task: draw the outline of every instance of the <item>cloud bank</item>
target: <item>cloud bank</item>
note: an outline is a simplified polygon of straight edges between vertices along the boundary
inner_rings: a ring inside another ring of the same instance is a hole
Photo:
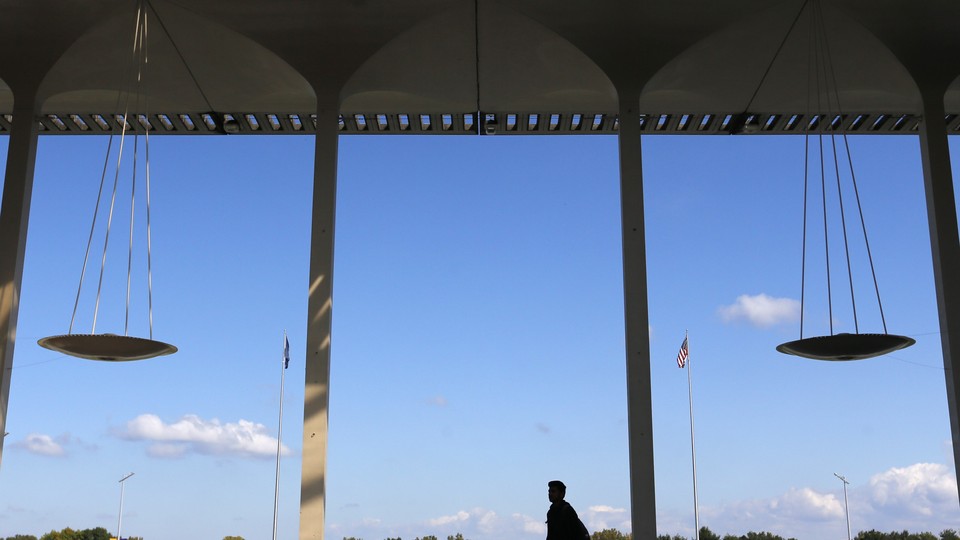
[[[848,486],[852,532],[874,529],[884,531],[904,530],[939,533],[942,529],[957,528],[960,518],[956,477],[951,468],[941,464],[920,463],[904,467],[895,467],[874,475],[867,482]],[[802,540],[845,537],[846,521],[842,488],[837,489],[832,491],[821,491],[808,487],[796,487],[774,497],[735,501],[713,505],[700,504],[700,524],[721,535],[765,531]],[[380,538],[393,537],[412,538],[434,535],[441,539],[459,532],[471,540],[499,540],[505,538],[521,540],[542,540],[546,533],[543,515],[531,516],[520,513],[502,513],[480,507],[458,511],[414,523],[392,524],[371,516],[355,523],[329,523],[330,531],[334,537]],[[601,503],[577,508],[580,516],[591,532],[614,528],[626,533],[631,531],[629,508]],[[658,534],[678,534],[690,538],[693,534],[693,510],[680,511],[660,510],[657,516]]]
[[[919,463],[901,468],[895,467],[874,475],[864,484],[848,488],[848,496],[851,526],[853,531],[876,529],[882,531],[905,530],[938,534],[942,529],[955,528],[960,521],[960,509],[956,477],[951,469],[942,464]],[[733,502],[728,504],[701,508],[701,522],[720,534],[742,534],[749,531],[767,531],[804,540],[832,536],[845,532],[846,521],[842,489],[832,492],[822,492],[806,487],[789,489],[786,493],[772,498]],[[689,531],[668,531],[691,534],[692,526]],[[683,520],[672,520],[677,524]]]
[[[774,298],[762,293],[754,296],[746,295],[740,295],[732,305],[722,306],[718,309],[718,314],[724,322],[734,322],[743,321],[758,327],[764,328],[779,324],[791,322],[798,320],[800,312],[800,301],[788,298]]]
[[[205,420],[195,415],[186,415],[177,421],[169,424],[152,414],[142,414],[126,423],[124,427],[116,432],[124,440],[150,442],[147,451],[148,455],[158,458],[178,458],[190,453],[209,455],[263,458],[275,456],[277,451],[277,438],[268,433],[265,425],[241,419],[235,423],[222,423],[217,419]],[[281,449],[281,455],[288,455],[292,452],[284,445]]]
[[[432,535],[442,538],[460,533],[466,538],[473,540],[513,538],[536,538],[541,540],[547,531],[542,517],[533,517],[518,513],[503,516],[492,510],[480,507],[475,507],[427,519],[422,522],[390,525],[375,517],[367,517],[355,523],[331,523],[327,525],[333,537],[382,538],[392,537],[415,538]]]
[[[943,464],[919,463],[903,468],[893,468],[872,477],[869,482],[869,509],[876,513],[881,513],[896,519],[911,519],[911,517],[932,517],[949,513],[951,509],[955,509],[958,502],[958,488],[955,475]]]
[[[45,456],[58,457],[62,457],[68,455],[64,446],[69,437],[59,437],[57,441],[49,435],[33,433],[26,436],[24,440],[13,444],[14,448],[21,448],[33,454]]]

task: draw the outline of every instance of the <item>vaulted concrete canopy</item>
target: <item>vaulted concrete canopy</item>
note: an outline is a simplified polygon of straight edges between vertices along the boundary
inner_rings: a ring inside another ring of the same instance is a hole
[[[148,111],[207,112],[214,110],[214,103],[218,110],[267,110],[279,103],[290,109],[300,110],[313,108],[315,101],[312,88],[301,75],[269,50],[220,24],[203,18],[176,6],[155,3],[157,17],[148,24],[148,63],[144,68],[144,77],[139,94]],[[127,3],[115,14],[98,22],[67,49],[43,80],[40,93],[44,98],[43,111],[109,111],[117,106],[119,90],[130,85],[136,3]]]
[[[806,112],[808,16],[801,17],[773,65],[773,57],[804,3],[800,0],[767,0],[640,2],[441,0],[318,2],[253,0],[188,2],[181,0],[153,0],[156,17],[151,30],[150,104],[158,114],[211,113],[221,122],[224,114],[266,113],[311,115],[317,94],[337,96],[346,115],[468,114],[477,109],[490,114],[556,113],[617,114],[616,85],[641,88],[638,113],[650,116],[756,113],[790,115]],[[907,7],[897,0],[828,0],[823,8],[844,113],[889,117],[922,113],[916,78],[943,86],[946,112],[960,116],[960,43],[951,25],[960,15],[956,2],[937,0]],[[112,113],[114,81],[131,46],[133,1],[91,0],[80,9],[65,0],[43,9],[9,0],[0,23],[0,77],[13,86],[44,79],[42,113],[58,115]],[[12,112],[12,92],[0,84],[0,115]]]
[[[955,463],[960,463],[960,246],[947,134],[960,134],[960,2],[954,0],[434,0],[149,0],[149,69],[140,93],[147,105],[129,128],[159,134],[316,134],[306,367],[300,538],[323,538],[331,329],[334,214],[339,134],[537,134],[617,134],[620,148],[631,514],[635,539],[656,538],[641,146],[641,135],[794,134],[810,129],[869,134],[915,133],[921,147]],[[0,0],[0,135],[10,135],[0,221],[0,430],[5,423],[37,139],[41,135],[116,134],[122,124],[116,93],[132,49],[136,0]],[[835,75],[839,105],[812,110],[808,93],[810,12],[820,5]]]

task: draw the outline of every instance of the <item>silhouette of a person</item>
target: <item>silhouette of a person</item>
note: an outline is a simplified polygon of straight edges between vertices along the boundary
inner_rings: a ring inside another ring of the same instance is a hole
[[[589,534],[573,507],[564,499],[566,492],[566,487],[564,483],[558,480],[548,481],[548,498],[552,504],[547,513],[547,533],[546,540],[589,540]]]

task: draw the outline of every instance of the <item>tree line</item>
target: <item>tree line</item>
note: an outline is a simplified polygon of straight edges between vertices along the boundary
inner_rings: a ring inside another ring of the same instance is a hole
[[[876,530],[860,531],[853,540],[960,540],[960,534],[952,529],[947,529],[940,532],[939,537],[930,532],[913,533],[906,531],[881,532]],[[794,538],[787,538],[768,532],[748,532],[742,535],[726,534],[722,536],[712,531],[707,527],[701,527],[699,536],[699,540],[798,540]],[[622,532],[616,529],[606,529],[592,533],[591,540],[633,540],[632,534]],[[658,535],[656,540],[694,540],[680,535]],[[465,540],[461,533],[446,536],[446,540]],[[413,540],[439,540],[438,536],[428,535],[421,537],[417,537]],[[364,540],[357,537],[343,537],[343,540]],[[383,540],[404,540],[398,537]]]
[[[58,531],[54,529],[38,538],[33,535],[18,534],[0,540],[113,540],[111,535],[104,527],[98,527],[89,529],[77,530],[68,527]],[[124,540],[144,540],[140,537],[125,537]]]
[[[79,530],[75,530],[68,527],[59,531],[53,530],[41,536],[19,534],[0,539],[1,540],[113,540],[111,534],[103,527]],[[952,529],[945,529],[937,535],[930,532],[912,533],[906,530],[889,532],[882,532],[874,530],[860,531],[853,540],[960,540],[960,533]],[[699,540],[798,540],[794,538],[787,538],[768,532],[749,532],[742,535],[726,534],[721,536],[705,526],[700,528]],[[633,540],[632,535],[612,528],[594,532],[591,536],[591,540]],[[680,535],[658,535],[657,540],[692,540]],[[466,540],[461,532],[454,535],[448,535],[445,540]],[[417,537],[413,540],[441,540],[433,534]],[[240,536],[225,536],[222,540],[245,540]],[[129,537],[122,540],[143,540],[143,537]],[[364,540],[356,537],[344,537],[343,540]],[[384,539],[387,540],[403,540],[399,537]]]

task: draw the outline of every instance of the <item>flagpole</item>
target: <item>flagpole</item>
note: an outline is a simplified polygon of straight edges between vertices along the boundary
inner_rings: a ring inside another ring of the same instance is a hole
[[[691,452],[692,460],[693,482],[695,522],[695,533],[694,540],[699,540],[699,531],[700,529],[699,522],[696,462],[694,427],[693,400],[692,399],[692,364],[689,351],[688,333],[685,331],[685,342],[687,346],[688,356],[686,365],[688,376],[688,389],[691,438]]]
[[[284,384],[285,373],[289,359],[289,347],[286,332],[284,330],[283,345],[283,352],[281,364],[281,375],[280,396],[277,446],[275,487],[275,493],[273,523],[273,540],[277,540],[278,514],[280,461],[282,444],[282,424],[283,406]]]

